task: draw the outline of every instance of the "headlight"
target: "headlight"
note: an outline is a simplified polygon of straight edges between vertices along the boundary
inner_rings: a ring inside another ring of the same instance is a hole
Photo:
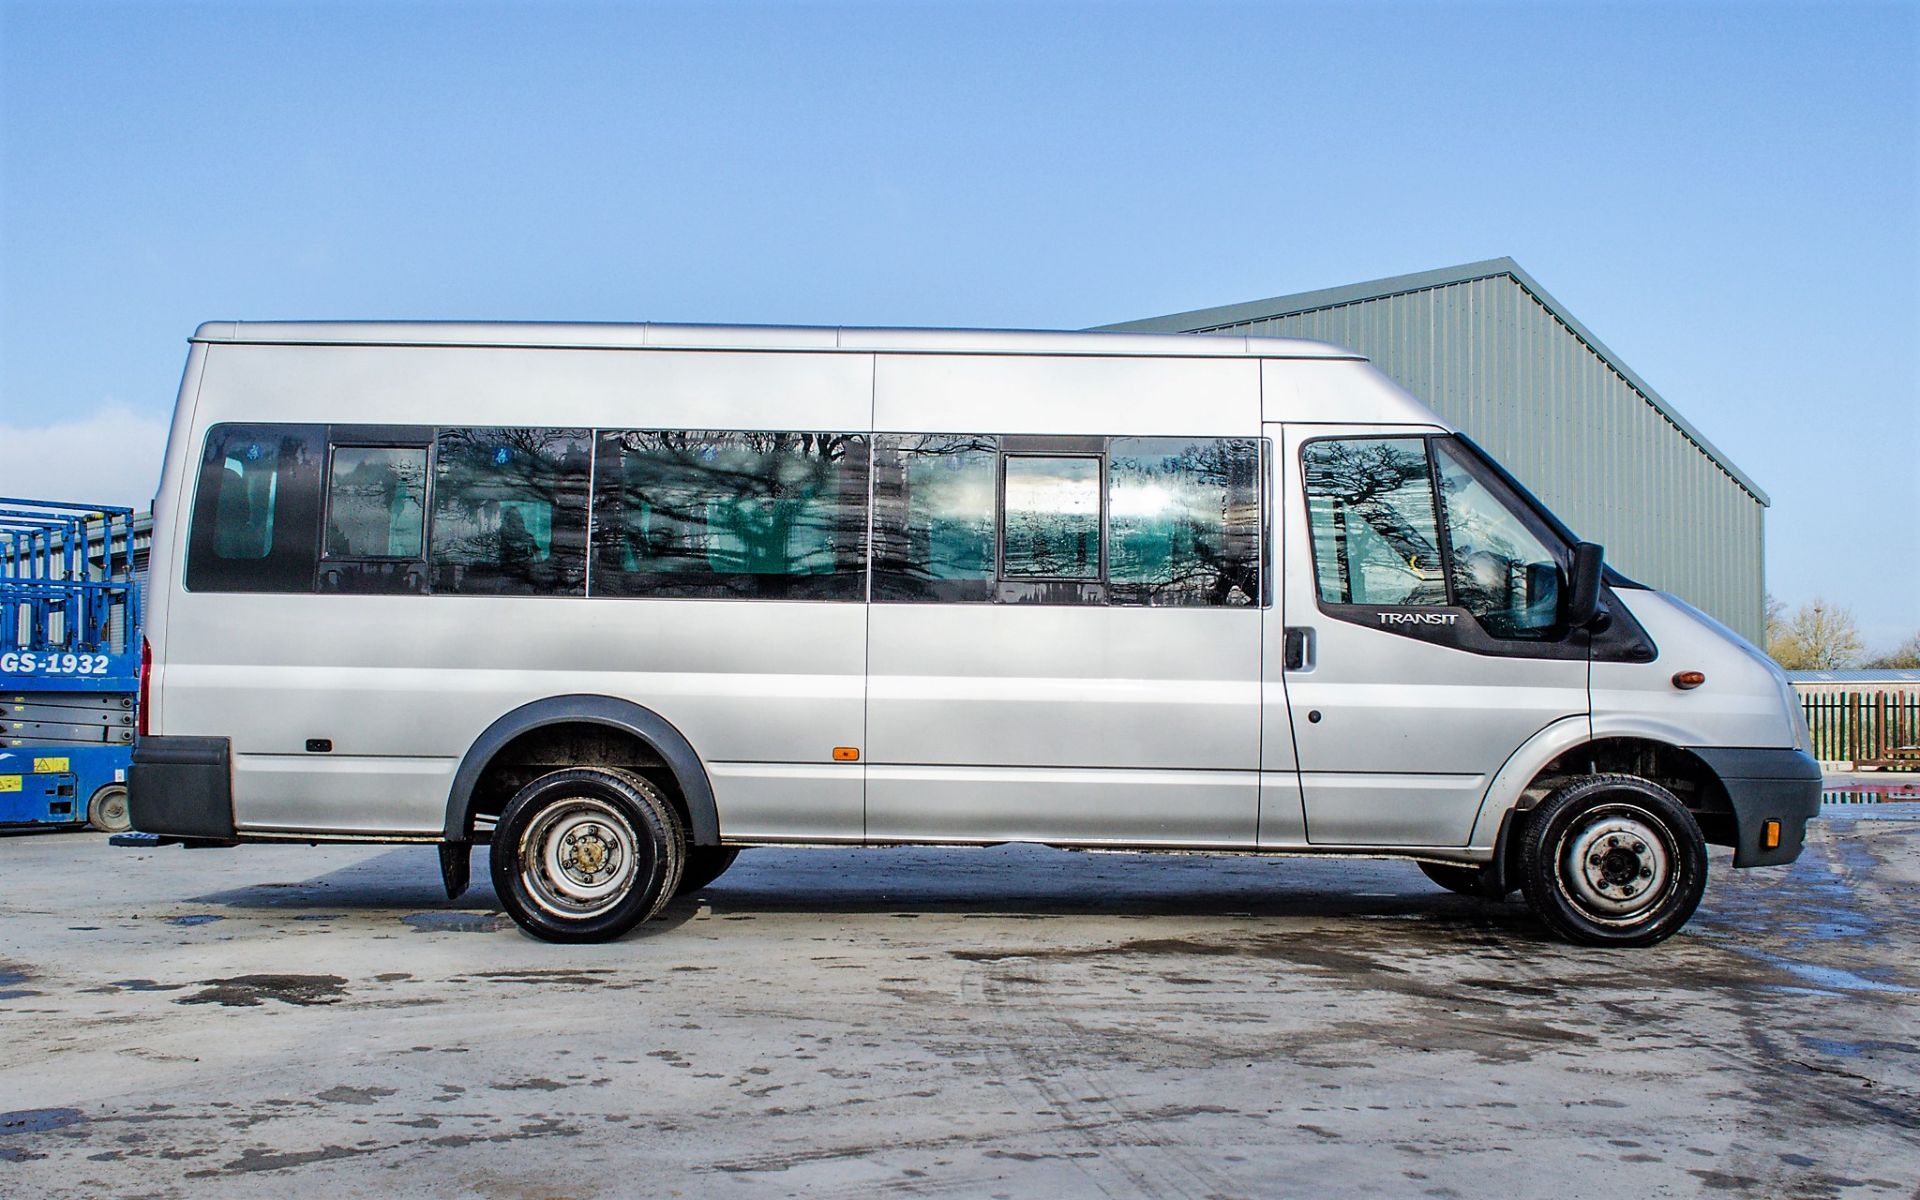
[[[1791,732],[1793,748],[1810,754],[1812,750],[1810,730],[1800,696],[1782,672],[1775,668],[1775,676]]]

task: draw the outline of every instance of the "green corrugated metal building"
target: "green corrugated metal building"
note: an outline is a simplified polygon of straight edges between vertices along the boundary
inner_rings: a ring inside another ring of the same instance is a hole
[[[1684,598],[1758,643],[1764,632],[1764,510],[1770,501],[1760,488],[1509,257],[1348,286],[1106,326],[1116,330],[1303,337],[1337,343],[1358,351],[1493,453],[1583,537],[1605,544],[1609,561],[1626,574]]]

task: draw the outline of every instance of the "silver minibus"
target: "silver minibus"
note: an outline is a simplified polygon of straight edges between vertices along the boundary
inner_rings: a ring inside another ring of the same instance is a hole
[[[1039,843],[1069,848],[1388,856],[1416,861],[1438,886],[1493,899],[1518,890],[1551,929],[1582,944],[1651,945],[1680,929],[1703,896],[1711,843],[1743,868],[1792,862],[1821,793],[1804,721],[1783,676],[1760,651],[1705,615],[1612,569],[1472,442],[1350,350],[1299,340],[1126,334],[646,325],[215,323],[193,336],[156,502],[140,734],[129,779],[134,827],[186,845],[337,841],[437,843],[449,897],[465,889],[472,846],[486,843],[499,902],[528,933],[558,942],[614,939],[757,846]]]

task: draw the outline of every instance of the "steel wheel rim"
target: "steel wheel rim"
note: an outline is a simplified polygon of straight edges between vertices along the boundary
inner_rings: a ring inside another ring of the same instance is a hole
[[[520,879],[529,898],[547,914],[570,920],[593,917],[612,909],[626,897],[638,873],[642,848],[632,822],[616,805],[594,796],[573,796],[548,805],[529,824],[520,841]]]
[[[100,826],[110,832],[122,831],[130,827],[130,816],[127,792],[122,788],[113,788],[102,795],[93,806],[92,817]]]
[[[1661,906],[1676,883],[1676,851],[1664,826],[1639,808],[1629,805],[1609,805],[1592,811],[1560,838],[1559,885],[1562,893],[1586,918],[1606,924],[1629,925]]]

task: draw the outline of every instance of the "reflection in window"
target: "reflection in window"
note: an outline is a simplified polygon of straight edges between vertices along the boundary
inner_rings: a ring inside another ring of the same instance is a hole
[[[1308,443],[1303,450],[1304,474],[1319,597],[1327,604],[1446,605],[1448,598],[1438,547],[1435,495],[1424,438],[1332,439]]]
[[[430,549],[434,591],[491,594],[584,594],[585,585],[587,492],[590,469],[588,431],[575,429],[471,428],[444,430],[439,433]]]
[[[1095,457],[1055,457],[1008,455],[1005,465],[1003,573],[1007,578],[1097,579],[1100,574],[1100,460]]]
[[[223,450],[221,474],[213,479],[217,492],[213,545],[214,553],[223,560],[256,560],[266,558],[271,551],[279,474],[279,442],[271,438],[237,439]]]
[[[1254,604],[1258,595],[1259,522],[1258,443],[1249,439],[1114,438],[1109,445],[1109,570],[1112,599],[1122,603],[1211,606]]]
[[[994,595],[997,446],[993,438],[970,435],[878,435],[875,445],[873,588],[876,600],[991,601]]]
[[[1559,567],[1555,555],[1498,499],[1469,470],[1451,441],[1437,442],[1440,492],[1444,500],[1456,602],[1474,615],[1489,634],[1502,637],[1542,637],[1558,622]]]
[[[324,550],[328,558],[421,558],[422,551],[427,453],[426,447],[340,447],[334,448],[329,483],[328,512]]]
[[[325,447],[323,426],[220,424],[208,431],[189,530],[185,585],[191,590],[226,592],[312,592],[321,531],[319,515]]]
[[[616,431],[600,434],[600,514],[597,518],[595,593],[615,595],[723,596],[856,600],[864,598],[864,536],[866,520],[866,439],[854,434],[791,432]]]

